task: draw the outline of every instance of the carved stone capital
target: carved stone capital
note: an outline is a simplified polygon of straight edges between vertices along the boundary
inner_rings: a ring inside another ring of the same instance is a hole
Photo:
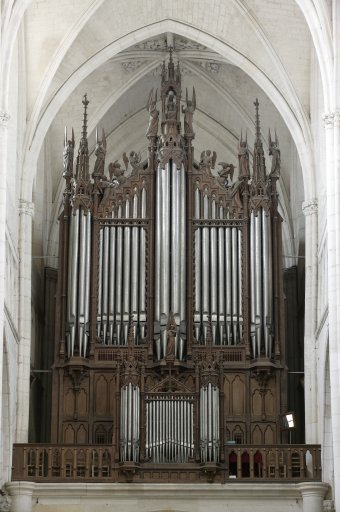
[[[308,201],[303,202],[302,206],[302,210],[305,216],[307,216],[315,214],[318,212],[318,200],[315,198]]]
[[[8,112],[4,110],[0,110],[0,125],[4,126],[6,127],[9,121],[11,116],[10,116],[9,112]]]
[[[340,109],[337,109],[333,112],[329,112],[322,115],[322,118],[324,125],[325,128],[331,128],[335,125],[340,125]]]
[[[21,214],[28,215],[32,217],[34,213],[34,203],[23,199],[20,199],[19,202],[19,213]]]

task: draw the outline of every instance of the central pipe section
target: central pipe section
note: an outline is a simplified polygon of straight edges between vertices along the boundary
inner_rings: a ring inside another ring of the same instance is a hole
[[[179,169],[171,159],[163,168],[159,166],[156,173],[155,235],[155,290],[154,297],[155,325],[154,334],[157,359],[163,359],[167,353],[167,341],[168,337],[167,328],[171,312],[173,315],[177,326],[175,354],[178,359],[183,359],[186,333],[185,317],[186,301],[186,178],[183,164]]]

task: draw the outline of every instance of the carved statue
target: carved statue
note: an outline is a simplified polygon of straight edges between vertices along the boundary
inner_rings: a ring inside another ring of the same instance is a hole
[[[112,161],[109,165],[109,174],[111,182],[112,182],[116,179],[119,183],[119,179],[124,175],[124,171],[125,170],[121,169],[121,165],[117,160],[112,163]]]
[[[72,138],[71,140],[67,140],[67,130],[65,126],[64,146],[63,157],[64,171],[63,175],[64,177],[68,176],[72,176],[73,172],[73,159],[75,143],[74,136],[74,132],[72,128]]]
[[[167,107],[166,115],[166,119],[169,120],[176,120],[177,115],[176,108],[175,98],[176,96],[174,92],[175,91],[170,90],[167,96],[167,100],[166,109]]]
[[[215,166],[217,155],[215,151],[211,152],[211,150],[206,150],[201,153],[200,164],[201,168],[205,168],[208,173],[210,170],[215,168]]]
[[[239,141],[238,149],[239,167],[239,177],[240,179],[245,178],[249,178],[250,176],[249,159],[249,151],[247,141],[247,134],[244,142],[242,136],[242,131],[241,133],[241,137]]]
[[[96,144],[95,153],[96,159],[94,167],[93,176],[103,176],[104,172],[105,161],[106,149],[106,139],[105,134],[103,129],[102,132],[102,140],[98,141],[98,133],[96,129]]]
[[[149,98],[146,107],[149,113],[149,123],[148,128],[146,133],[146,137],[157,137],[158,127],[159,112],[156,107],[157,101],[157,89],[156,92],[154,100],[153,97],[153,88],[149,94]]]
[[[196,99],[195,88],[193,88],[193,91],[192,100],[189,100],[188,96],[188,92],[186,89],[186,106],[185,108],[182,104],[182,113],[184,113],[184,132],[186,135],[189,134],[193,134],[193,114],[196,108]]]
[[[280,171],[281,159],[278,138],[275,130],[275,139],[273,142],[271,138],[271,133],[269,129],[269,136],[268,141],[269,149],[269,153],[272,157],[272,164],[271,168],[270,177],[279,178],[280,176]]]
[[[167,342],[165,358],[175,358],[176,354],[176,345],[177,327],[175,319],[173,313],[170,313],[168,322],[167,327]]]
[[[123,154],[123,159],[125,166],[126,172],[128,169],[129,164],[131,165],[133,173],[137,171],[141,166],[141,154],[134,151],[131,151],[128,157],[125,151]]]
[[[217,164],[222,166],[222,169],[218,171],[220,178],[224,179],[224,186],[228,188],[229,183],[229,179],[227,178],[230,178],[230,182],[232,182],[234,173],[235,167],[233,164],[229,164],[224,162],[221,162]]]

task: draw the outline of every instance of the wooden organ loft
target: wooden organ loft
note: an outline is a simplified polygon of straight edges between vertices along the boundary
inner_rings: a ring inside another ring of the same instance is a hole
[[[22,478],[78,478],[144,482],[171,481],[223,481],[230,477],[298,478],[307,477],[305,458],[308,449],[313,456],[313,479],[320,479],[320,447],[286,446],[287,434],[281,430],[280,415],[287,411],[287,370],[285,362],[284,301],[281,262],[281,220],[278,210],[277,182],[280,175],[280,153],[277,136],[269,141],[269,153],[272,157],[271,171],[267,173],[260,129],[259,104],[255,102],[256,128],[252,173],[247,139],[241,137],[238,148],[238,167],[221,161],[216,171],[216,152],[207,149],[195,159],[193,145],[193,117],[196,106],[195,89],[181,104],[181,74],[170,53],[169,64],[163,63],[159,102],[152,89],[147,104],[149,120],[146,136],[148,140],[148,158],[144,163],[135,151],[123,155],[123,164],[116,161],[105,166],[106,142],[104,131],[96,143],[94,168],[90,170],[87,134],[87,96],[83,101],[84,111],[82,132],[76,163],[73,168],[74,135],[69,141],[65,133],[64,166],[65,190],[60,225],[59,269],[56,302],[56,343],[52,390],[51,446],[15,446],[13,475]],[[23,459],[26,473],[20,473]]]

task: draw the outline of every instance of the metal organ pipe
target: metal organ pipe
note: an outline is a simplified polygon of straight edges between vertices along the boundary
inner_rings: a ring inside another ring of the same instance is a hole
[[[250,256],[251,254],[250,263],[250,326],[252,346],[253,356],[256,357],[256,325],[255,321],[256,303],[256,285],[255,281],[256,265],[255,239],[255,218],[253,210],[250,217]]]
[[[69,244],[70,247],[69,252],[69,259],[68,266],[69,270],[68,283],[68,327],[69,331],[68,354],[69,357],[73,356],[74,352],[75,340],[76,333],[77,313],[78,282],[78,268],[79,246],[79,209],[77,209],[74,214],[71,215],[70,223],[71,223],[70,227]]]
[[[139,227],[132,227],[131,244],[131,314],[133,315],[134,333],[134,340],[136,336],[136,327],[138,323],[138,278],[139,258],[140,254],[139,247]],[[133,204],[132,217],[137,219],[138,215],[138,198],[137,194],[134,194],[133,199]]]
[[[232,344],[232,333],[231,329],[232,321],[232,264],[231,243],[232,239],[231,234],[231,228],[227,227],[225,230],[225,238],[226,260],[226,318],[227,330],[226,334],[227,338],[227,345]]]
[[[133,383],[129,383],[121,389],[121,410],[120,433],[120,455],[121,461],[125,462],[129,461],[138,462],[139,458],[139,441],[140,419],[140,390],[138,386],[133,386]]]
[[[123,298],[123,322],[124,344],[127,344],[128,331],[129,325],[130,301],[130,290],[131,268],[131,230],[130,226],[125,226],[123,236],[124,236],[123,249],[123,288],[122,292]],[[130,218],[130,203],[128,198],[125,202],[125,218]]]
[[[123,344],[124,340],[121,323],[122,321],[122,287],[123,267],[122,263],[123,253],[123,229],[120,225],[117,228],[117,245],[116,262],[117,260],[116,269],[116,322],[117,338],[118,344]],[[123,207],[119,206],[117,215],[118,219],[122,218],[122,208]]]
[[[225,231],[223,227],[219,227],[218,230],[218,314],[219,332],[220,344],[223,345],[224,344],[225,322],[225,259]],[[220,207],[220,218],[223,218],[223,209],[224,208]]]
[[[110,236],[109,245],[109,255],[110,253],[109,262],[110,269],[109,278],[109,291],[108,289],[109,297],[109,344],[113,344],[118,342],[114,338],[115,311],[115,284],[116,274],[115,270],[116,260],[116,228],[112,225],[109,229]]]
[[[219,389],[210,383],[206,386],[203,386],[200,391],[200,433],[201,455],[201,462],[218,462],[219,458]]]
[[[180,320],[179,348],[178,357],[181,361],[184,356],[184,349],[185,341],[184,336],[186,336],[186,263],[187,259],[186,250],[186,242],[187,238],[186,227],[186,174],[183,164],[180,171],[180,199],[179,203],[180,207],[179,226],[180,240],[179,238],[180,256],[179,267],[178,272],[180,276],[180,308],[179,312]]]
[[[86,254],[85,277],[85,306],[84,319],[85,329],[83,347],[83,357],[87,356],[86,355],[89,335],[90,329],[89,330],[90,310],[90,281],[91,259],[91,214],[89,211],[86,217]]]
[[[140,228],[140,249],[139,256],[140,254],[139,275],[139,312],[140,334],[142,339],[144,339],[146,334],[145,332],[146,320],[146,233],[144,228]],[[141,218],[146,218],[146,192],[144,187],[141,193],[141,204],[140,208],[141,214]]]
[[[271,357],[271,346],[272,314],[272,259],[271,236],[271,219],[269,215],[266,215],[266,211],[262,210],[262,227],[263,249],[263,304],[264,312],[263,310],[264,336],[264,348],[266,357]]]
[[[214,342],[216,342],[217,322],[217,256],[217,231],[216,227],[211,227],[210,230],[210,315],[212,326],[212,335]],[[211,203],[211,218],[216,220],[216,201],[213,199]]]
[[[203,227],[202,230],[202,304],[204,339],[206,341],[207,332],[207,328],[209,313],[209,274],[210,263],[209,258],[209,227]],[[207,195],[208,194],[204,194],[203,201],[203,213],[204,219],[209,219],[209,199]]]
[[[195,336],[196,340],[200,342],[201,320],[201,315],[202,311],[201,306],[201,228],[198,227],[195,231],[194,237],[195,243],[195,307],[194,314]],[[195,219],[200,219],[200,191],[198,187],[196,187],[195,192]]]
[[[238,245],[237,228],[233,227],[232,230],[232,307],[233,315],[232,319],[233,327],[233,341],[235,345],[238,340]]]

